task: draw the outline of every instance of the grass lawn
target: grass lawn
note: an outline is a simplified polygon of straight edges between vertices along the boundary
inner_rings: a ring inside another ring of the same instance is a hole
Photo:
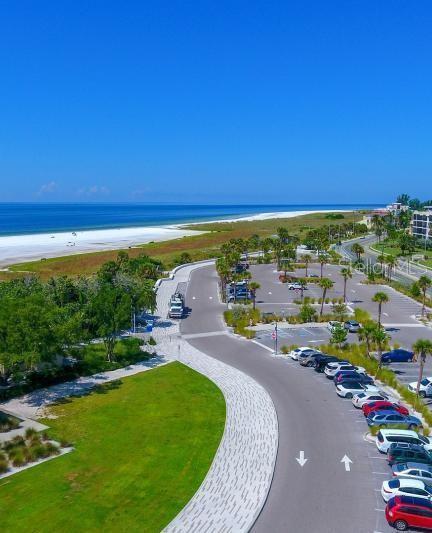
[[[332,224],[359,222],[363,217],[363,212],[346,212],[341,220],[326,219],[327,213],[319,213],[299,216],[288,219],[275,219],[248,221],[229,223],[210,223],[185,227],[192,229],[208,232],[206,233],[163,242],[145,244],[139,247],[125,250],[133,257],[143,252],[164,262],[166,266],[171,266],[174,258],[184,252],[190,253],[194,261],[216,256],[221,244],[232,238],[247,238],[254,234],[266,237],[274,235],[278,227],[287,227],[291,234],[302,236],[310,229]],[[0,279],[7,279],[21,275],[23,271],[36,273],[45,279],[57,275],[87,275],[96,271],[105,262],[116,258],[119,250],[107,251],[73,255],[18,264],[10,267],[11,272],[0,272]]]
[[[403,256],[399,247],[398,244],[390,241],[386,241],[378,245],[377,243],[370,247],[377,252],[392,255],[399,257],[399,256],[403,259],[410,259],[413,254],[410,254]],[[421,247],[417,247],[414,253],[414,255],[416,254],[424,256],[428,256],[429,258],[425,260],[417,260],[418,263],[423,264],[427,266],[432,267],[432,252],[427,250],[426,251]]]
[[[225,405],[222,393],[211,381],[180,363],[173,363],[123,380],[82,398],[77,398],[51,408],[51,413],[59,418],[43,421],[52,428],[48,432],[55,438],[68,440],[74,443],[76,451],[0,481],[0,527],[2,532],[34,531],[40,532],[127,531],[158,532],[180,511],[193,495],[206,475],[223,433],[225,418]]]

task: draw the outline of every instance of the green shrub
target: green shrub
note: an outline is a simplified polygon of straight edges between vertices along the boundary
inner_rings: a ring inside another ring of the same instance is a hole
[[[281,346],[280,350],[282,354],[288,354],[290,351],[289,347],[285,345]]]
[[[4,459],[0,459],[0,474],[6,473],[8,471],[9,467],[8,462]]]
[[[28,462],[25,456],[24,451],[23,449],[14,449],[14,453],[10,454],[9,453],[9,458],[12,462],[13,466],[18,467],[24,466]]]
[[[153,336],[150,336],[149,341],[148,339],[148,344],[154,346],[157,344],[157,343]]]
[[[25,438],[28,439],[32,438],[33,436],[38,435],[38,432],[33,428],[27,428],[25,432]]]

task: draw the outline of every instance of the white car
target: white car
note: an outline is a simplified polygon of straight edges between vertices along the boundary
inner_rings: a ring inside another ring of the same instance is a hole
[[[356,394],[363,391],[367,391],[379,393],[379,389],[377,387],[370,385],[363,385],[357,382],[345,382],[343,383],[338,383],[336,386],[336,393],[341,397],[350,399]]]
[[[327,364],[324,370],[325,375],[330,379],[334,377],[337,372],[345,370],[350,371],[355,371],[364,375],[366,372],[364,368],[351,365],[348,361],[340,361],[338,362],[331,362]]]
[[[383,482],[381,492],[383,499],[387,502],[392,498],[396,496],[411,496],[428,500],[432,500],[432,487],[424,482],[425,481],[410,479],[399,479],[399,478]]]
[[[369,391],[369,392],[364,391],[360,393],[353,396],[352,402],[355,408],[362,409],[363,405],[369,402],[378,401],[388,401],[389,397],[381,391],[378,394],[374,392]]]
[[[343,329],[343,325],[341,322],[335,321],[329,321],[327,327],[328,330],[332,333],[339,328]]]
[[[294,349],[286,355],[294,360],[298,360],[299,359],[299,355],[302,353],[310,351],[315,351],[314,349],[308,346],[309,347],[301,347]]]
[[[391,444],[396,442],[399,443],[418,444],[423,446],[426,450],[431,451],[432,449],[432,444],[429,438],[419,434],[415,430],[389,429],[380,429],[377,434],[375,442],[378,449],[381,453],[387,453]]]
[[[303,285],[297,282],[292,282],[287,284],[287,288],[290,290],[306,290],[306,286]]]
[[[432,377],[426,377],[421,380],[419,390],[419,395],[423,398],[427,396],[432,396]],[[417,381],[409,383],[408,388],[410,391],[416,393],[417,390],[417,386],[418,382]]]
[[[426,464],[411,462],[406,463],[398,463],[393,465],[392,468],[393,475],[400,479],[404,479],[417,480],[423,481],[428,484],[432,484],[432,466]]]

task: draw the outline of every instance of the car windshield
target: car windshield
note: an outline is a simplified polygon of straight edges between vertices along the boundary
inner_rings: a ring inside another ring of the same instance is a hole
[[[422,385],[427,386],[430,382],[428,378],[424,378],[421,382]]]

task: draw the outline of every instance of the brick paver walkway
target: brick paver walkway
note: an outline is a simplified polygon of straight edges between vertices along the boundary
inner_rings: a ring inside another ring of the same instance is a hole
[[[176,357],[183,363],[205,375],[215,382],[224,394],[227,410],[225,431],[212,465],[203,483],[191,500],[179,514],[165,529],[166,533],[201,532],[237,532],[248,531],[255,521],[265,501],[271,484],[277,452],[278,440],[278,426],[276,412],[272,401],[266,390],[250,377],[236,369],[204,354],[193,347],[180,335],[178,324],[167,319],[169,297],[175,290],[178,283],[187,281],[191,272],[198,265],[189,265],[178,270],[173,280],[164,280],[160,285],[158,291],[158,311],[161,327],[155,327],[154,335],[158,342],[158,353],[163,356]]]

